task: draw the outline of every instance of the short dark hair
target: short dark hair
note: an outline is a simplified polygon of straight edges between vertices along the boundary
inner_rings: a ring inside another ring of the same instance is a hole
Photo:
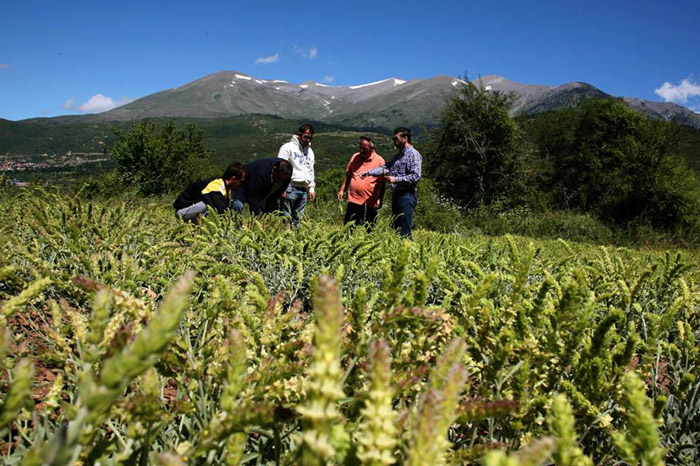
[[[402,138],[406,138],[410,144],[411,140],[411,131],[409,128],[403,127],[399,127],[394,130],[392,134],[395,135],[399,133]]]
[[[238,162],[234,162],[229,165],[226,169],[223,175],[223,179],[226,180],[233,178],[239,179],[239,180],[243,179],[245,173],[245,169],[243,165]]]
[[[300,135],[304,134],[307,130],[310,131],[311,134],[315,134],[313,126],[310,124],[305,123],[301,125],[298,130],[298,134]]]
[[[291,177],[293,172],[293,168],[292,164],[288,161],[283,159],[281,159],[273,165],[273,170],[275,174],[282,175],[284,178]]]
[[[369,143],[371,148],[374,148],[374,143],[372,139],[370,137],[362,135],[359,138],[360,141],[365,141]]]

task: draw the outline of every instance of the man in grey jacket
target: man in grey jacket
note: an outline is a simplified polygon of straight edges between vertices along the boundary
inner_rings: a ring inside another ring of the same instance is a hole
[[[289,161],[293,167],[292,179],[286,191],[282,204],[282,211],[286,216],[291,217],[294,226],[298,227],[308,199],[315,201],[315,175],[314,171],[315,157],[311,145],[314,134],[314,128],[309,124],[302,124],[297,132],[288,143],[281,146],[278,157]]]

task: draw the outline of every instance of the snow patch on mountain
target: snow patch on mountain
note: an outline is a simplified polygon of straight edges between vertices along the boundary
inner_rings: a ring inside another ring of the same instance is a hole
[[[333,111],[330,107],[331,102],[327,100],[324,99],[323,102],[323,104],[326,109],[329,113],[329,114],[334,112]]]
[[[349,86],[349,88],[353,90],[358,89],[383,83],[389,81],[393,81],[395,86],[397,86],[406,83],[406,82],[407,81],[394,78],[390,78],[378,81],[360,85],[353,86]]]
[[[354,90],[357,89],[375,85],[378,84],[388,81],[390,79],[386,79],[382,80],[365,84],[353,86],[349,86],[349,88]]]

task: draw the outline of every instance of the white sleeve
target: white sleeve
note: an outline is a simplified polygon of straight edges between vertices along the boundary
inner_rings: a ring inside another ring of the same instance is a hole
[[[287,144],[283,144],[280,148],[278,154],[278,158],[281,158],[290,161],[291,159],[291,154]]]
[[[309,149],[310,154],[310,173],[309,192],[315,192],[315,155],[313,151],[314,150]]]

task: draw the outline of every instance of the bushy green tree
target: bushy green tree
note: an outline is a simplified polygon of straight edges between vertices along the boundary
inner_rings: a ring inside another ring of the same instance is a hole
[[[510,95],[486,89],[468,81],[461,85],[456,94],[448,98],[446,106],[442,112],[438,126],[430,133],[426,151],[426,169],[428,175],[435,179],[435,184],[446,195],[464,207],[475,207],[497,201],[512,204],[521,199],[528,187],[525,165],[525,153],[518,125],[508,114],[512,99]]]
[[[113,127],[112,131],[116,137],[116,141],[110,150],[116,162],[120,181],[127,185],[134,185],[143,195],[157,195],[179,189],[201,176],[207,167],[211,151],[204,141],[204,134],[196,125],[188,124],[179,129],[173,119],[162,127],[150,120],[145,119],[134,123],[128,131],[123,131]]]
[[[697,228],[700,217],[700,183],[678,152],[677,139],[678,126],[670,123],[652,121],[626,106],[621,99],[582,101],[580,109],[554,113],[533,133],[543,161],[550,164],[549,179],[541,188],[550,193],[553,207],[593,212],[608,222],[622,225],[644,223],[663,228],[693,230]]]

